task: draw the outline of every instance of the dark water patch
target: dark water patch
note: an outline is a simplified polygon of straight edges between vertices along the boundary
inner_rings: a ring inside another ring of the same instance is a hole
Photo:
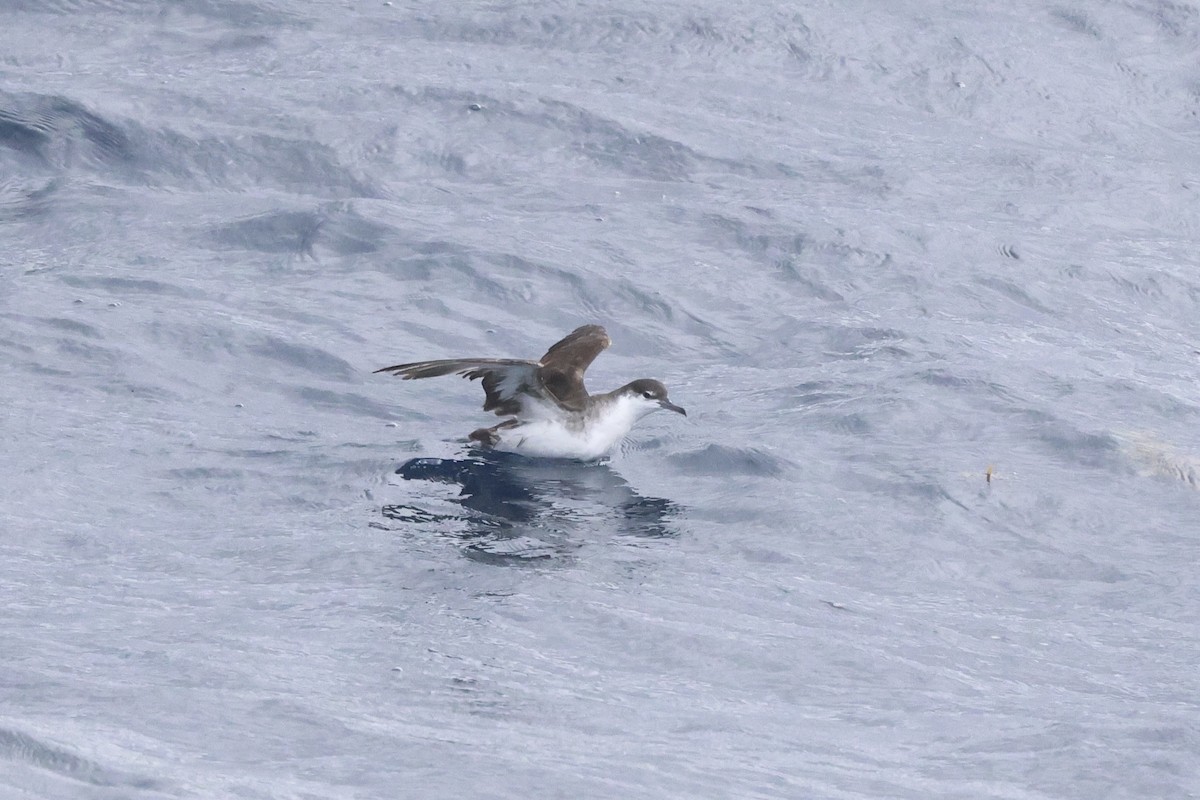
[[[288,342],[274,337],[266,337],[262,343],[247,348],[252,352],[285,365],[323,378],[342,381],[350,381],[359,375],[360,371],[344,360],[318,347]]]
[[[303,256],[313,257],[313,247],[326,218],[317,212],[275,212],[256,216],[217,227],[212,233],[213,240],[222,245],[268,253],[286,253]]]
[[[265,3],[247,2],[243,0],[174,0],[170,10],[196,15],[233,27],[258,29],[276,27],[306,28],[311,27],[310,21],[286,10],[286,6],[275,3]]]
[[[1083,431],[1062,420],[1051,419],[1038,426],[1034,432],[1036,439],[1056,456],[1068,462],[1091,468],[1100,468],[1109,469],[1121,467],[1120,444],[1112,435],[1104,433],[1094,433]]]
[[[294,394],[304,402],[323,407],[388,421],[397,419],[397,412],[390,406],[382,404],[356,393],[343,393],[309,387],[302,387],[294,390]]]
[[[288,458],[294,454],[292,450],[274,449],[270,450],[260,449],[226,449],[222,451],[225,455],[237,458],[244,458],[254,460],[268,460],[275,461]]]
[[[484,468],[480,460],[465,459],[415,458],[407,461],[395,470],[395,474],[406,480],[419,480],[467,486],[468,481],[474,480],[473,476]]]
[[[1144,71],[1123,60],[1115,62],[1115,67],[1122,76],[1131,79],[1131,82],[1135,83],[1139,89],[1143,87],[1148,76]]]
[[[814,62],[814,58],[812,48],[795,40],[789,40],[784,43],[786,51],[793,62],[802,67],[810,67]]]
[[[1016,398],[1006,387],[998,383],[986,379],[954,374],[946,370],[938,369],[929,369],[917,373],[916,378],[930,385],[974,393],[982,393],[993,397],[1015,402]]]
[[[1056,312],[1030,295],[1028,291],[1022,288],[1012,281],[1007,279],[990,277],[976,278],[976,283],[991,289],[1017,304],[1044,314],[1055,314]]]
[[[45,365],[34,362],[25,362],[22,366],[30,372],[36,374],[52,377],[63,378],[72,378],[76,376],[75,371]],[[58,388],[62,391],[70,393],[77,391],[77,387],[72,386],[65,384],[59,384]]]
[[[818,239],[802,231],[779,230],[779,226],[757,220],[743,220],[720,214],[708,214],[703,220],[704,229],[713,234],[713,244],[720,249],[731,248],[768,267],[785,282],[793,293],[830,302],[845,302],[845,289],[855,287],[850,277],[864,269],[877,269],[887,266],[890,256],[839,242]]]
[[[570,268],[537,262],[516,254],[504,253],[491,256],[491,259],[508,273],[535,277],[556,284],[565,286],[581,300],[587,297],[591,282]]]
[[[801,287],[805,295],[829,302],[842,302],[846,299],[842,294],[826,285],[821,277],[817,275],[815,270],[805,267],[792,257],[786,257],[777,261],[775,265],[784,276],[792,283]]]
[[[1200,43],[1200,9],[1185,3],[1170,2],[1169,0],[1156,0],[1147,4],[1131,4],[1130,10],[1135,13],[1149,16],[1159,29],[1175,37],[1183,37]]]
[[[1081,581],[1109,584],[1122,583],[1131,580],[1134,576],[1113,564],[1100,563],[1082,554],[1078,554],[1059,560],[1052,561],[1046,560],[1033,561],[1024,567],[1030,576],[1043,580],[1062,581],[1072,584]]]
[[[1119,273],[1113,270],[1108,273],[1109,280],[1127,295],[1145,298],[1161,299],[1165,298],[1178,299],[1186,298],[1194,304],[1198,299],[1196,288],[1190,284],[1179,280],[1167,274],[1140,270],[1130,267]]]
[[[37,321],[46,326],[56,330],[76,334],[96,339],[103,338],[98,330],[92,326],[75,320],[60,318],[42,318]]]
[[[60,747],[43,742],[32,736],[15,730],[0,728],[0,759],[26,764],[91,786],[135,790],[152,790],[165,789],[165,785],[154,779],[130,774],[107,768],[96,762],[79,756]]]
[[[0,221],[25,219],[45,214],[53,209],[55,199],[65,183],[60,178],[44,179],[33,179],[16,176],[10,176],[0,180]]]
[[[580,153],[600,165],[632,177],[669,181],[683,181],[689,179],[696,162],[696,154],[682,143],[649,133],[631,131],[616,121],[564,101],[543,100],[543,105],[547,111],[547,119],[570,132]]]
[[[461,154],[444,150],[438,151],[427,151],[418,156],[418,161],[426,166],[430,166],[443,173],[460,177],[465,177],[467,173],[467,161]]]
[[[289,11],[287,5],[274,2],[253,2],[249,0],[174,0],[164,11],[153,4],[149,5],[169,20],[172,13],[189,14],[234,28],[259,29],[279,28],[304,29],[312,28],[311,20]],[[130,0],[104,0],[103,5],[119,7],[124,6],[143,6],[142,1],[135,4]]]
[[[585,42],[600,43],[611,41],[643,40],[661,33],[661,24],[650,14],[637,12],[618,14],[591,14],[575,17],[552,14],[538,15],[534,13],[506,14],[493,12],[474,16],[467,20],[439,17],[411,17],[397,22],[396,27],[400,35],[421,40],[524,47],[541,50],[565,47],[575,51]]]
[[[391,520],[403,523],[427,524],[433,522],[438,522],[458,518],[434,513],[418,507],[404,504],[384,505],[381,509],[382,516]]]
[[[1097,24],[1081,9],[1057,8],[1050,11],[1050,15],[1061,22],[1069,29],[1098,40],[1103,38],[1103,34]]]
[[[169,130],[148,134],[145,146],[147,164],[158,175],[193,186],[233,187],[243,190],[250,186],[266,186],[286,189],[300,196],[321,196],[378,198],[383,193],[368,180],[343,165],[336,150],[319,142],[260,133],[241,136],[196,138]]]
[[[649,292],[628,281],[621,281],[616,288],[617,297],[629,304],[640,313],[649,314],[656,318],[665,322],[672,322],[675,316],[674,311],[669,301],[656,293]]]
[[[36,12],[51,14],[75,14],[98,10],[115,10],[125,7],[141,5],[141,0],[77,0],[4,0],[3,7],[5,11]]]
[[[380,262],[378,268],[382,272],[403,281],[426,281],[432,279],[436,273],[448,270],[464,273],[473,273],[470,261],[470,251],[465,247],[453,242],[437,241],[412,244],[412,254],[388,258]]]
[[[1181,420],[1188,424],[1195,424],[1196,418],[1200,413],[1200,397],[1195,396],[1182,398],[1166,391],[1155,391],[1142,380],[1127,378],[1114,378],[1105,382],[1105,386],[1116,396],[1125,396],[1131,404],[1135,404],[1145,410],[1153,412],[1164,420]]]
[[[261,34],[250,34],[236,33],[223,35],[209,45],[207,49],[213,53],[220,53],[234,51],[242,51],[256,49],[270,45],[274,41],[271,37]]]
[[[872,433],[874,428],[864,414],[858,413],[832,414],[825,413],[813,416],[814,424],[836,433],[857,436],[862,436]]]
[[[276,433],[269,433],[264,435],[264,439],[272,441],[279,441],[291,443],[299,443],[310,442],[320,437],[316,431],[306,431],[298,431],[292,435],[284,435]]]
[[[798,14],[779,13],[767,23],[703,13],[698,8],[657,6],[653,9],[632,6],[621,13],[528,13],[525,7],[518,13],[496,12],[471,16],[469,20],[421,17],[397,23],[398,35],[436,41],[538,50],[564,50],[572,54],[589,50],[604,52],[654,52],[652,59],[659,64],[703,58],[706,64],[714,59],[740,59],[749,54],[785,47],[787,43],[808,43],[811,49],[811,33]],[[642,83],[644,78],[631,70],[612,78],[617,83]]]
[[[0,336],[0,348],[19,353],[23,355],[32,355],[38,350],[26,341],[20,341],[2,336]]]
[[[842,471],[839,484],[872,494],[906,500],[915,500],[929,508],[945,501],[966,510],[963,503],[952,496],[940,482],[931,478],[906,474],[898,471],[892,475],[877,474],[879,465],[871,464],[859,469]]]
[[[149,340],[161,344],[166,344],[192,358],[202,358],[206,360],[217,358],[229,358],[237,352],[238,344],[234,332],[218,326],[191,321],[185,322],[176,320],[164,321],[156,319],[149,322],[144,329]]]
[[[125,355],[119,350],[74,339],[59,339],[56,343],[56,350],[59,355],[70,359],[75,362],[93,366],[101,365],[107,368],[115,369],[123,365],[126,360]]]
[[[454,131],[487,121],[486,132],[476,127],[477,134],[503,141],[521,143],[520,148],[535,151],[539,160],[548,152],[565,152],[586,158],[599,167],[625,176],[668,181],[687,181],[701,164],[714,171],[750,177],[781,177],[789,171],[784,165],[760,162],[751,158],[733,159],[705,154],[680,141],[626,125],[612,117],[567,101],[542,97],[534,104],[523,104],[474,92],[431,87],[416,89],[396,85],[391,93],[414,114],[432,115]],[[451,141],[442,141],[432,147],[427,143],[417,145],[421,149],[402,153],[386,141],[376,145],[398,156],[408,155],[414,163],[447,177],[507,180],[490,159],[474,160]],[[398,129],[387,140],[404,133]]]
[[[380,270],[403,281],[423,280],[448,281],[460,285],[464,282],[471,287],[471,293],[479,298],[491,298],[497,300],[511,300],[521,304],[529,303],[530,299],[523,285],[515,288],[500,278],[516,277],[524,281],[531,279],[524,271],[534,263],[525,259],[505,254],[488,254],[453,242],[441,241],[430,241],[409,245],[414,252],[409,255],[389,259],[380,263]],[[439,302],[426,297],[425,302]],[[549,275],[553,270],[544,268]],[[436,310],[447,313],[434,305]],[[460,291],[457,285],[453,291]]]
[[[1089,277],[1089,271],[1084,265],[1077,263],[1068,263],[1058,265],[1058,273],[1065,277],[1072,280],[1076,280]]]
[[[844,384],[825,381],[815,381],[799,384],[786,394],[789,404],[805,407],[815,407],[842,403],[853,398],[853,394],[837,389]]]
[[[552,459],[532,459],[502,453],[480,452],[468,459],[415,458],[406,462],[395,470],[401,480],[435,482],[460,488],[455,502],[465,510],[456,520],[464,527],[455,535],[464,545],[464,555],[490,563],[559,557],[578,548],[577,536],[592,537],[600,523],[611,522],[619,534],[641,538],[664,538],[678,535],[671,521],[681,513],[676,504],[664,498],[645,496],[635,491],[607,465]],[[385,507],[385,517],[402,522],[446,521],[447,517],[407,503]]]
[[[166,402],[179,401],[182,396],[161,386],[119,379],[104,382],[99,388],[106,394],[116,397],[125,397],[158,402]]]
[[[92,162],[110,167],[129,167],[135,162],[136,149],[130,137],[121,127],[84,108],[81,104],[61,96],[33,94],[14,94],[0,91],[0,144],[37,162],[56,169],[65,169],[83,162]]]
[[[799,15],[780,14],[768,25],[755,24],[721,15],[712,16],[693,13],[689,7],[680,15],[664,7],[650,11],[636,7],[619,14],[527,13],[527,8],[513,14],[500,7],[491,7],[488,14],[474,15],[468,20],[428,16],[406,18],[395,23],[396,35],[428,41],[490,45],[539,50],[566,50],[573,53],[586,49],[622,51],[631,48],[641,51],[651,47],[662,58],[669,59],[683,55],[732,56],[757,49],[765,38],[772,42],[789,37],[809,38],[809,30]],[[631,74],[621,81],[635,80]]]
[[[685,473],[700,475],[747,475],[761,477],[776,477],[783,474],[789,465],[786,461],[756,448],[736,448],[715,444],[711,444],[703,448],[686,453],[670,455],[670,460]]]
[[[67,285],[76,288],[102,289],[114,295],[121,296],[143,294],[193,299],[201,296],[200,292],[175,285],[151,279],[108,277],[82,277],[65,275],[60,279]]]
[[[906,358],[911,356],[910,352],[897,344],[906,340],[906,335],[899,330],[868,327],[837,327],[827,331],[823,353],[834,358],[853,360],[867,359],[880,355],[885,355],[900,358]]]
[[[157,3],[144,0],[5,0],[3,7],[8,11],[35,12],[76,16],[95,13],[106,14],[127,14],[134,17],[150,14],[168,16],[171,12],[194,15],[232,26],[245,27],[277,26],[281,25],[306,26],[307,21],[270,4],[256,3],[243,0],[175,0],[165,9]]]
[[[704,227],[718,234],[722,245],[730,244],[758,260],[770,262],[779,258],[803,253],[808,245],[808,237],[802,232],[787,234],[769,233],[742,220],[719,214],[709,214],[703,218]]]
[[[208,481],[212,480],[231,481],[239,481],[245,478],[245,473],[241,470],[219,467],[191,467],[185,468],[170,469],[165,471],[166,476],[185,481]]]
[[[874,251],[839,241],[818,239],[810,237],[807,259],[812,263],[843,270],[849,267],[858,268],[886,269],[891,261],[891,256],[887,253]]]
[[[681,508],[674,502],[665,498],[640,495],[620,506],[618,519],[621,533],[627,536],[656,539],[677,537],[680,533],[671,521],[681,515]]]
[[[505,476],[488,474],[478,463],[456,462],[437,459],[414,459],[395,471],[405,480],[420,480],[460,485],[461,493],[457,501],[464,510],[454,514],[437,513],[411,504],[397,504],[382,507],[381,512],[387,519],[407,525],[435,526],[433,533],[452,539],[466,558],[479,562],[499,566],[523,566],[531,562],[550,562],[571,547],[558,528],[569,522],[560,515],[551,521],[544,518],[547,510],[527,487],[509,482]]]

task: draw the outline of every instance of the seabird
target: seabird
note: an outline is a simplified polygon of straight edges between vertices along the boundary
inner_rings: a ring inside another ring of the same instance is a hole
[[[408,380],[458,374],[471,380],[480,379],[486,395],[483,409],[510,418],[492,427],[475,430],[468,438],[487,448],[539,457],[593,460],[605,455],[647,414],[664,409],[686,416],[685,410],[669,401],[666,387],[656,379],[638,379],[605,394],[589,395],[584,385],[584,372],[596,357],[612,343],[604,328],[598,325],[581,326],[553,345],[539,361],[504,359],[450,359],[401,364],[378,369],[375,373],[390,373]]]

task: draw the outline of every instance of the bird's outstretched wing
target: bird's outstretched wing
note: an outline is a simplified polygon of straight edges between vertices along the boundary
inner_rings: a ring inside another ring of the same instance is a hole
[[[581,411],[585,406],[588,395],[584,382],[584,373],[597,356],[612,343],[603,326],[587,325],[578,328],[553,345],[539,361],[539,374],[541,383],[560,405],[570,410]]]
[[[480,379],[486,394],[484,409],[502,416],[510,415],[525,418],[545,416],[537,412],[546,404],[555,402],[542,387],[538,375],[539,365],[530,361],[506,359],[448,359],[395,365],[376,370],[376,373],[389,373],[409,380],[459,374],[471,380]]]
[[[379,369],[375,373],[389,373],[409,380],[458,374],[472,380],[480,379],[486,394],[484,411],[493,411],[500,416],[515,416],[521,419],[544,418],[564,411],[583,411],[588,397],[583,380],[584,372],[599,353],[609,346],[610,339],[602,326],[588,325],[576,329],[550,348],[539,362],[509,359],[451,359],[401,364]]]

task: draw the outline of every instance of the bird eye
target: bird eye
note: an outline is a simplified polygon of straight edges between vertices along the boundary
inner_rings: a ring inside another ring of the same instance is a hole
[[[653,393],[649,391],[647,391],[642,393],[642,396],[647,399],[654,399]]]

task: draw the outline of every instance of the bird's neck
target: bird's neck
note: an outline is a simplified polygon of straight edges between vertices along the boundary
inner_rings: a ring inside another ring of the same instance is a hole
[[[641,409],[634,399],[627,394],[612,392],[607,394],[593,397],[589,417],[586,424],[591,435],[614,443],[626,435],[642,415]]]

